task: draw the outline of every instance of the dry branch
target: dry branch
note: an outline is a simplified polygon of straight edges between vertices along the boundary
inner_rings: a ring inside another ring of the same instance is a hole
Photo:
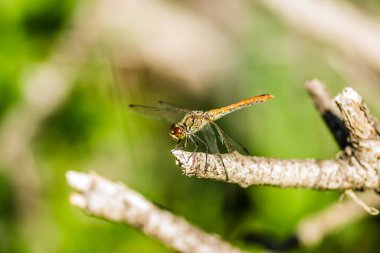
[[[177,251],[184,252],[198,252],[203,253],[212,252],[241,253],[243,251],[225,242],[216,235],[209,234],[190,224],[186,220],[156,206],[141,195],[122,184],[113,182],[93,173],[89,174],[70,171],[67,174],[67,180],[70,185],[80,193],[73,193],[70,197],[70,203],[84,210],[91,215],[111,221],[127,224],[158,240]]]
[[[324,237],[341,228],[347,224],[352,223],[368,215],[364,210],[353,201],[350,199],[341,203],[337,203],[332,205],[318,213],[301,220],[298,226],[297,233],[297,237],[301,245],[308,246],[312,246],[318,244]],[[367,192],[360,195],[360,198],[369,205],[377,207],[380,207],[380,198],[375,192]]]
[[[375,189],[379,186],[377,180],[365,180],[368,176],[366,171],[361,171],[361,177],[358,177],[356,167],[350,166],[339,160],[293,159],[279,159],[262,157],[244,156],[236,152],[222,155],[225,171],[221,161],[218,155],[208,155],[207,160],[208,166],[206,171],[205,168],[206,153],[195,153],[176,150],[172,152],[181,167],[184,174],[188,176],[195,176],[201,178],[218,179],[216,180],[226,181],[225,170],[229,178],[228,182],[238,184],[243,187],[247,187],[253,185],[269,185],[283,187],[291,187],[330,190],[345,189]]]
[[[313,97],[317,107],[324,117],[327,124],[340,145],[344,150],[331,160],[300,159],[281,159],[245,156],[236,153],[222,154],[223,164],[218,155],[207,155],[207,170],[205,170],[206,157],[205,153],[193,153],[177,150],[172,152],[185,175],[220,180],[238,184],[243,187],[254,185],[270,185],[282,187],[297,187],[317,189],[340,190],[352,189],[357,190],[380,190],[379,176],[380,164],[380,140],[377,130],[377,121],[370,115],[367,107],[358,93],[351,88],[345,88],[335,99],[340,115],[336,109],[328,100],[328,93],[318,80],[308,81],[309,92]]]
[[[260,0],[259,2],[281,17],[286,23],[306,34],[309,34],[326,42],[348,55],[353,56],[361,62],[365,62],[370,68],[380,72],[380,49],[379,45],[380,37],[380,27],[376,19],[364,14],[357,8],[347,3],[340,1],[312,0],[297,1],[291,0]]]
[[[320,81],[316,80],[311,80],[307,82],[305,86],[310,96],[313,101],[316,108],[317,109],[339,145],[342,150],[348,145],[348,137],[349,133],[343,122],[340,112],[337,106],[334,101],[331,97],[327,89]]]

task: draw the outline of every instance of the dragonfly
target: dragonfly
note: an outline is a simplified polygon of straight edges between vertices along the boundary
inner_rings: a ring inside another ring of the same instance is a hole
[[[155,107],[131,104],[129,106],[130,110],[143,115],[156,118],[165,119],[172,123],[173,123],[170,128],[169,135],[177,142],[176,149],[181,149],[186,148],[190,140],[195,146],[193,154],[197,151],[201,143],[206,148],[206,167],[207,165],[207,154],[220,154],[218,146],[218,140],[224,146],[229,154],[235,151],[247,156],[249,154],[246,148],[245,148],[222,130],[215,122],[217,120],[235,111],[251,106],[251,105],[267,101],[273,98],[274,96],[270,94],[262,94],[245,99],[227,106],[206,111],[192,110],[180,107],[160,100]],[[202,133],[203,137],[198,136],[198,133]]]

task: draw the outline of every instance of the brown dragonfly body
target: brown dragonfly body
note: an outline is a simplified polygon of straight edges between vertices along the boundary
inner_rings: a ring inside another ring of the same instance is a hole
[[[270,94],[264,94],[245,99],[227,106],[207,111],[191,110],[175,106],[161,101],[157,107],[153,107],[137,105],[130,105],[129,107],[133,110],[139,113],[160,118],[165,118],[173,122],[173,116],[177,116],[182,115],[179,121],[170,127],[170,136],[177,141],[178,145],[183,139],[184,141],[182,148],[187,146],[188,139],[195,144],[197,150],[199,143],[203,143],[206,146],[207,152],[218,153],[218,148],[216,142],[215,131],[213,131],[212,126],[215,129],[221,143],[225,145],[228,152],[237,151],[243,154],[247,154],[246,149],[239,144],[233,139],[223,132],[214,121],[234,111],[248,107],[254,104],[260,103],[271,99],[274,96]],[[195,134],[201,131],[202,129],[205,136],[204,140]]]
[[[192,111],[186,114],[181,121],[171,126],[170,134],[172,138],[178,141],[189,137],[202,129],[207,125],[232,112],[250,106],[253,104],[264,102],[274,97],[270,94],[262,94],[264,95],[255,96],[238,102],[227,106],[211,110],[205,112],[201,111]]]

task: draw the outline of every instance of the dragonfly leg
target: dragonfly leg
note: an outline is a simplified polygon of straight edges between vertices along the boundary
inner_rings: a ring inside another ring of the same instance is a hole
[[[205,146],[206,150],[205,166],[205,170],[204,170],[206,173],[208,166],[208,158],[209,148],[206,142],[199,137],[195,135],[193,135],[194,139],[195,139],[200,142]]]
[[[181,148],[183,148],[187,147],[188,139],[186,136],[183,147]]]
[[[184,144],[180,146],[181,142],[182,142],[182,140],[178,140],[174,149],[177,150],[181,150],[185,148],[187,146],[188,138],[186,137],[183,143]]]
[[[230,181],[229,180],[228,173],[226,168],[222,157],[220,153],[218,153],[218,156],[220,160],[222,163],[225,173],[226,178],[226,182]]]
[[[187,161],[187,163],[190,159],[198,149],[199,147],[199,143],[197,139],[196,140],[195,135],[189,135],[189,139],[194,143],[195,147],[194,151],[192,153],[189,157]]]
[[[226,182],[230,181],[229,180],[228,173],[223,160],[222,155],[218,152],[217,147],[215,142],[214,147],[214,148],[212,148],[213,146],[210,144],[211,149],[216,151],[212,152],[216,155],[221,162],[223,166],[226,179]],[[224,140],[221,135],[221,132],[219,132],[220,129],[216,126],[217,131],[219,139],[219,140],[222,144],[226,145]],[[211,142],[212,144],[212,139],[211,141],[209,137],[207,140],[207,134],[206,136],[206,142],[209,143]],[[212,133],[210,132],[214,130],[210,128],[212,127],[209,127],[210,129],[209,133]],[[206,149],[208,150],[208,145],[206,145]],[[207,162],[207,153],[206,155],[206,164]],[[216,125],[215,123],[212,124]],[[212,136],[215,137],[215,135]],[[207,166],[206,169],[207,171]],[[227,145],[226,147],[228,147]]]

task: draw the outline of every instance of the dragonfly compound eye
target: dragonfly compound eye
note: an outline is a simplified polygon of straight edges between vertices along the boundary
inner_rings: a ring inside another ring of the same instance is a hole
[[[184,134],[182,128],[179,127],[175,124],[173,124],[170,129],[170,134],[173,138],[177,140],[182,139],[184,138]]]

